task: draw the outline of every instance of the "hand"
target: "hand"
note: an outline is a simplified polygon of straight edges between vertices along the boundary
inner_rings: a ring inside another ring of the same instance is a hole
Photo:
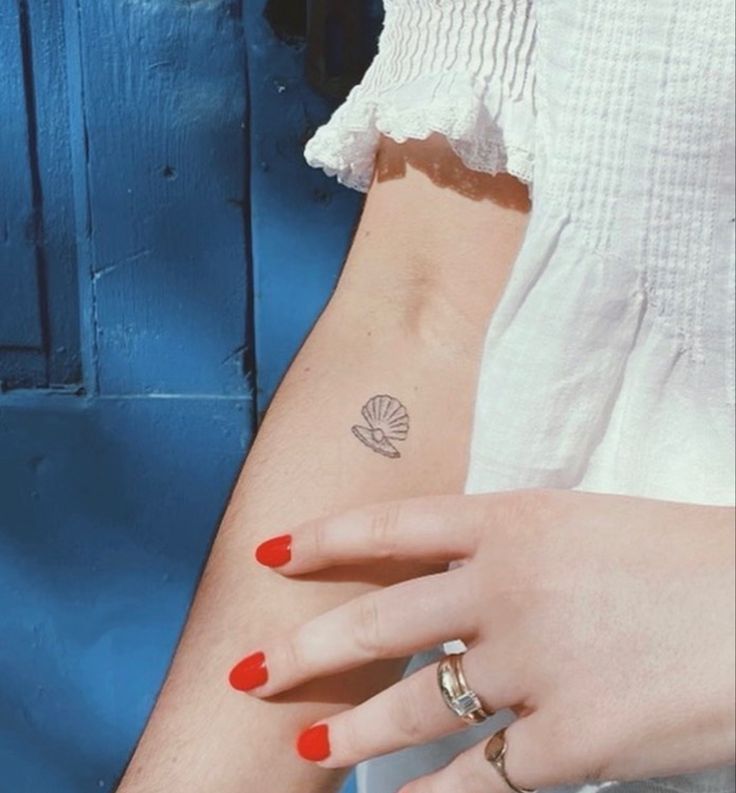
[[[286,576],[295,576],[331,566],[392,559],[443,563],[441,571],[364,595],[305,624],[296,633],[271,639],[232,670],[232,684],[257,696],[270,697],[307,680],[365,664],[376,659],[405,657],[446,640],[461,638],[469,648],[463,662],[467,680],[488,709],[511,708],[519,717],[507,731],[507,774],[519,786],[532,788],[602,779],[631,779],[688,772],[733,761],[734,655],[734,562],[733,509],[571,491],[525,490],[504,493],[420,498],[379,504],[303,524],[291,534],[260,546],[257,557]],[[341,767],[409,745],[423,743],[466,727],[443,703],[432,664],[358,706],[309,729],[298,741],[302,754],[326,767]],[[506,788],[483,755],[485,740],[437,773],[410,783],[400,793],[482,793]],[[466,562],[447,572],[446,563],[454,559]]]

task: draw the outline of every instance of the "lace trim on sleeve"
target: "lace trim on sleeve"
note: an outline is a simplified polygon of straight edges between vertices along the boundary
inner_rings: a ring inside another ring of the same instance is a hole
[[[379,45],[379,52],[363,80],[306,145],[305,156],[310,165],[321,168],[347,186],[365,192],[372,181],[375,153],[381,133],[400,143],[410,139],[425,139],[435,132],[444,136],[469,169],[491,173],[507,171],[528,184],[533,179],[535,102],[534,93],[535,20],[531,0],[395,0],[386,4],[386,18]]]

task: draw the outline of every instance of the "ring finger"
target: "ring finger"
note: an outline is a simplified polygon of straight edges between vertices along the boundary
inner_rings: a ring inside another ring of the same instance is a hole
[[[448,708],[442,697],[437,680],[437,664],[433,663],[387,689],[362,704],[311,727],[299,736],[298,749],[302,757],[330,768],[346,767],[366,759],[409,746],[423,744],[438,738],[467,728],[466,724]],[[476,681],[484,680],[482,700],[484,707],[490,711],[521,706],[526,697],[514,675],[500,671],[503,667],[492,662],[488,664],[478,650],[471,650],[463,656],[463,667],[470,686]]]
[[[472,639],[476,629],[477,618],[468,592],[462,568],[407,581],[368,593],[321,615],[306,623],[293,633],[269,641],[240,661],[230,673],[232,687],[260,697],[269,697],[290,689],[313,678],[348,670],[379,659],[402,658],[452,638]]]

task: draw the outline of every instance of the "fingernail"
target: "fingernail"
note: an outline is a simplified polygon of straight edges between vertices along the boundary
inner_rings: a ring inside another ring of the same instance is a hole
[[[320,724],[312,727],[303,732],[299,737],[297,743],[297,750],[300,756],[305,759],[310,761],[317,762],[327,759],[331,753],[329,739],[328,725],[324,724]]]
[[[246,657],[233,667],[229,676],[229,681],[232,687],[241,691],[247,691],[263,685],[268,681],[268,671],[265,661],[265,656],[263,652],[258,652]]]
[[[291,543],[292,539],[291,535],[284,535],[270,539],[258,546],[255,553],[256,558],[259,563],[269,567],[279,567],[287,563],[291,560]]]

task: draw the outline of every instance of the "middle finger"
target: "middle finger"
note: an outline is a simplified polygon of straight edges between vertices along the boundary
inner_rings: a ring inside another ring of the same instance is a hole
[[[449,639],[472,639],[476,629],[476,613],[470,598],[463,567],[450,571],[421,577],[368,593],[323,614],[305,624],[293,633],[269,642],[257,651],[249,654],[230,672],[230,683],[237,689],[250,692],[260,697],[269,697],[292,688],[311,679],[343,671],[380,659],[401,658]]]

